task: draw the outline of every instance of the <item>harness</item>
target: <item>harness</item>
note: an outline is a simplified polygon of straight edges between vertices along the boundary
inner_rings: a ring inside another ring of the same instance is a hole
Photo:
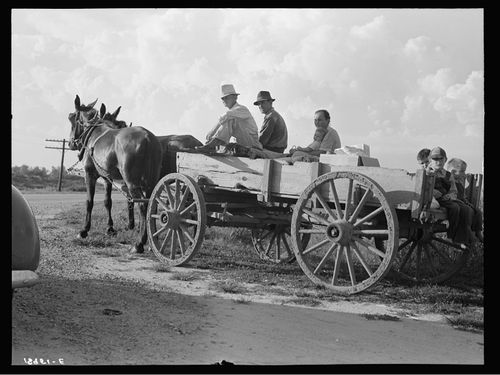
[[[110,129],[105,131],[94,140],[91,146],[88,145],[89,140],[94,130],[98,127],[103,126],[103,123],[98,123],[99,119],[96,115],[89,121],[93,121],[87,125],[82,124],[79,118],[75,120],[78,126],[82,126],[84,130],[81,135],[77,138],[76,142],[81,144],[81,149],[78,155],[78,161],[72,166],[68,170],[68,172],[73,169],[75,165],[82,161],[84,154],[88,150],[87,154],[91,159],[100,176],[106,180],[110,183],[119,191],[123,194],[129,203],[133,203],[133,199],[130,195],[129,190],[125,191],[112,180],[109,176],[111,173],[101,166],[97,162],[93,154],[95,145]]]

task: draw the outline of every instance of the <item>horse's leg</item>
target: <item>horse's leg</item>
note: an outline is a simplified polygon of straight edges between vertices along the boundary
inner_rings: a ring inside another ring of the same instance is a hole
[[[93,207],[94,201],[95,190],[97,177],[90,173],[86,172],[85,180],[86,184],[87,197],[86,206],[86,214],[85,225],[83,229],[78,236],[80,238],[86,238],[90,229],[91,225],[91,215]]]
[[[104,205],[107,211],[108,215],[108,223],[107,234],[110,235],[115,235],[116,231],[113,227],[113,222],[111,214],[112,204],[111,193],[112,195],[112,184],[108,181],[106,180],[105,196]]]
[[[135,225],[134,210],[134,202],[129,201],[128,204],[128,211],[129,223],[128,227],[130,230],[134,229]]]
[[[147,203],[139,203],[140,220],[139,225],[139,239],[134,245],[131,250],[132,253],[144,253],[144,245],[147,241],[146,219],[147,209]],[[129,187],[130,194],[134,198],[143,198],[142,191],[140,187]]]

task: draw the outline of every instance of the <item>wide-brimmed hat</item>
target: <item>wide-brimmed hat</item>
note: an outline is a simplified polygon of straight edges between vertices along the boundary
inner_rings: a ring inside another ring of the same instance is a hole
[[[260,91],[257,96],[257,98],[255,102],[254,101],[254,105],[258,105],[260,102],[269,100],[273,101],[276,99],[273,99],[268,91]]]
[[[223,98],[229,95],[238,95],[240,94],[236,92],[234,86],[231,84],[223,84],[221,87],[221,98]]]
[[[447,158],[445,150],[440,147],[436,147],[432,149],[429,155],[429,158],[432,159],[436,158],[437,159],[443,158]]]

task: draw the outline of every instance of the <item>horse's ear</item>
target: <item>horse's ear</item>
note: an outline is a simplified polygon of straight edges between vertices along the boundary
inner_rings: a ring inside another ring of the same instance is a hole
[[[104,103],[102,103],[100,109],[100,115],[101,119],[105,117],[104,116],[106,113],[106,108]]]
[[[112,116],[115,121],[121,109],[121,106],[119,106],[112,115]]]
[[[129,126],[130,128],[132,125],[132,121]]]
[[[87,104],[88,109],[92,109],[95,105],[97,103],[98,99],[96,99],[96,100],[88,105]]]
[[[81,107],[80,100],[80,99],[78,95],[77,94],[74,102],[76,111],[77,110],[80,110],[80,105]]]

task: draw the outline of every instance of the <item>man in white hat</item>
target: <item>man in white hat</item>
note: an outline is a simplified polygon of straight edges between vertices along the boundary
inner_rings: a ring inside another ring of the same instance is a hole
[[[195,148],[198,150],[213,150],[218,146],[228,144],[231,137],[235,138],[238,144],[248,148],[254,148],[262,151],[262,146],[259,140],[259,135],[258,128],[254,119],[247,107],[237,103],[237,96],[240,94],[235,91],[233,84],[224,84],[221,88],[222,93],[221,98],[228,110],[220,117],[218,122],[212,130],[207,135],[207,144]]]

